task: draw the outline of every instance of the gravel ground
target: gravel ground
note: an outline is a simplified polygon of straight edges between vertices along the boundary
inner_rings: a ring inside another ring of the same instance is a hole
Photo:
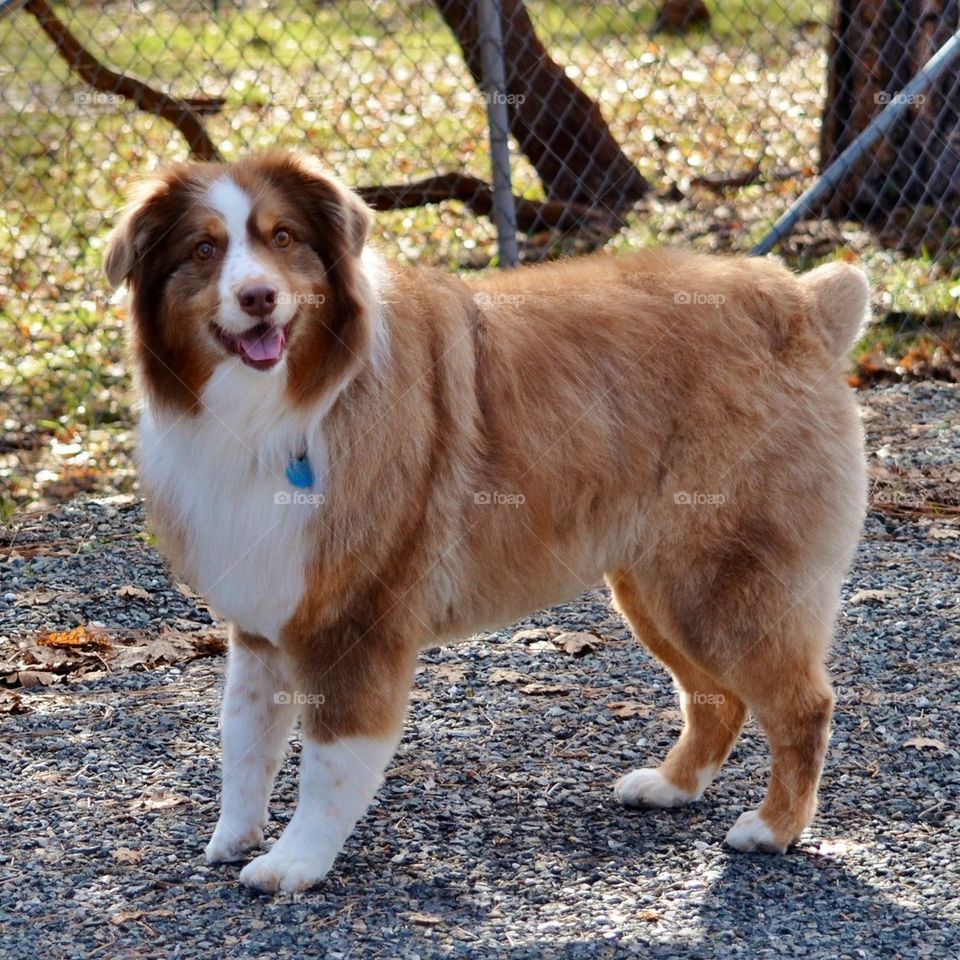
[[[333,958],[714,956],[721,957],[960,957],[960,768],[960,600],[960,535],[955,511],[960,429],[958,388],[923,384],[880,387],[861,394],[869,436],[875,503],[846,593],[831,665],[839,698],[817,819],[796,850],[783,858],[728,853],[720,844],[728,826],[763,795],[766,747],[752,723],[706,798],[676,811],[626,811],[613,802],[611,783],[621,772],[660,758],[679,731],[679,716],[667,677],[635,643],[599,589],[503,631],[424,655],[404,741],[373,806],[324,886],[307,894],[268,896],[238,886],[238,866],[207,868],[201,854],[216,819],[218,783],[217,717],[224,665],[220,656],[146,670],[105,668],[6,696],[3,726],[0,795],[0,958],[329,957]],[[210,628],[206,608],[174,586],[155,552],[143,543],[141,507],[119,502],[78,502],[41,520],[19,517],[0,556],[0,657],[8,664],[38,631],[100,622],[111,635],[149,634],[173,623],[184,631]],[[602,642],[579,659],[514,632],[533,627],[593,632]],[[292,763],[280,778],[271,833],[278,835],[296,799]],[[133,584],[148,595],[121,595],[120,587]]]

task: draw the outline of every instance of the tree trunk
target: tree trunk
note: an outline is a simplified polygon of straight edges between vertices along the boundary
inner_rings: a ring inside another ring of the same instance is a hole
[[[944,240],[943,230],[960,224],[960,72],[951,68],[921,96],[908,105],[902,117],[882,141],[855,166],[825,206],[831,217],[855,219],[883,229],[906,225],[918,234],[921,246]],[[898,93],[958,27],[958,0],[836,0],[829,56],[827,96],[820,139],[821,168],[825,168]]]
[[[549,199],[622,210],[643,196],[650,187],[614,140],[596,104],[577,87],[551,57],[537,37],[522,0],[501,0],[509,129],[523,153],[535,167]],[[469,70],[479,85],[482,76],[477,5],[471,0],[436,0],[439,12],[454,33],[464,53]]]

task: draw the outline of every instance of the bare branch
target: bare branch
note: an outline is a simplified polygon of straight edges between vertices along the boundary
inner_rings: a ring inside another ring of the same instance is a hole
[[[356,191],[372,208],[383,211],[412,208],[448,200],[457,200],[464,203],[473,213],[489,216],[493,206],[493,189],[482,180],[458,173],[447,173],[408,184],[359,187]],[[550,228],[560,230],[587,228],[603,233],[618,229],[623,224],[616,215],[608,210],[560,201],[534,201],[514,196],[518,226],[528,232]]]
[[[219,160],[220,156],[198,116],[199,112],[215,112],[223,106],[223,99],[194,99],[182,101],[155,90],[138,80],[115,72],[102,64],[79,42],[56,15],[45,0],[27,0],[25,6],[36,18],[40,26],[53,42],[58,52],[72,70],[96,90],[112,94],[118,94],[133,101],[137,107],[171,122],[184,137],[194,157],[203,160]]]

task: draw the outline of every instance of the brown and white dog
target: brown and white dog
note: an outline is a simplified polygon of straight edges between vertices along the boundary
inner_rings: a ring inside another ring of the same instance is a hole
[[[300,890],[322,879],[373,796],[398,742],[418,649],[507,624],[530,611],[573,597],[605,575],[620,612],[676,679],[684,714],[683,734],[660,766],[628,772],[614,788],[624,805],[674,806],[698,799],[717,773],[751,710],[771,743],[772,773],[763,805],[742,815],[726,836],[732,848],[783,852],[812,819],[834,700],[823,662],[865,505],[864,455],[855,405],[841,375],[843,358],[866,316],[869,289],[861,271],[837,262],[798,278],[769,261],[702,257],[657,249],[622,258],[602,256],[524,269],[467,283],[438,271],[386,264],[365,245],[371,214],[349,191],[300,156],[274,152],[227,165],[184,163],[148,182],[111,238],[105,262],[108,278],[131,291],[132,345],[142,394],[141,471],[153,525],[175,568],[233,623],[223,718],[223,810],[206,852],[209,861],[237,861],[261,843],[273,781],[297,715],[304,721],[299,804],[277,843],[242,869],[241,882],[266,890]]]

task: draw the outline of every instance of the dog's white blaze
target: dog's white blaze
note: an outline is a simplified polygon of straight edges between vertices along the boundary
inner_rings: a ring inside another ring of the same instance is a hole
[[[289,732],[298,710],[283,680],[274,674],[273,664],[263,662],[253,650],[234,642],[230,648],[221,724],[223,776],[220,818],[205,853],[209,863],[239,859],[247,850],[261,842],[273,780],[285,752]]]
[[[250,196],[229,177],[225,176],[214,182],[207,191],[206,202],[223,220],[228,240],[225,258],[219,275],[218,286],[219,309],[217,322],[230,333],[239,334],[250,328],[254,320],[240,308],[237,296],[243,286],[266,284],[274,286],[281,295],[270,320],[281,326],[289,322],[295,310],[293,291],[282,291],[280,280],[270,266],[254,255],[249,242],[248,223],[253,206]]]
[[[270,851],[252,861],[240,873],[242,883],[262,889],[293,891],[306,888],[322,879],[330,869],[357,822],[366,811],[383,778],[384,771],[396,748],[397,737],[376,738],[351,737],[324,744],[304,738],[301,760],[299,801],[292,819]]]

